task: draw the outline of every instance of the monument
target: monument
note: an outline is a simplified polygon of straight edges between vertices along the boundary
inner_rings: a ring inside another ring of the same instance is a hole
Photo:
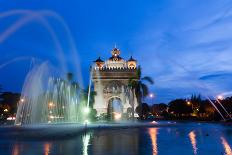
[[[127,61],[120,57],[120,53],[121,53],[119,49],[115,47],[111,52],[112,56],[108,60],[104,61],[99,57],[94,63],[92,67],[92,78],[94,87],[94,91],[97,92],[95,98],[95,102],[93,107],[97,110],[97,115],[107,114],[113,119],[119,119],[125,114],[131,118],[138,104],[133,90],[128,86],[130,79],[136,80],[137,76],[136,77],[137,67],[137,61],[131,57]]]

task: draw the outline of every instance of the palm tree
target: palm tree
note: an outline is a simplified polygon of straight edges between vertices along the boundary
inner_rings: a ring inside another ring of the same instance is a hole
[[[73,77],[74,77],[73,73],[69,72],[66,74],[67,83],[70,84],[71,90],[72,95],[76,93],[77,93],[78,90],[80,90],[80,87],[78,83],[74,81],[73,82]]]
[[[202,102],[200,94],[199,95],[193,94],[191,97],[190,102],[191,102],[194,115],[198,115],[199,110],[201,102]]]
[[[73,73],[69,72],[66,74],[67,81],[70,82],[73,80]]]
[[[143,82],[148,82],[150,84],[154,84],[154,82],[151,77],[146,76],[142,77],[141,74],[141,68],[142,67],[138,66],[136,74],[136,77],[131,79],[130,78],[128,85],[130,89],[131,87],[131,89],[133,93],[132,92],[133,96],[135,94],[139,105],[141,105],[143,100],[144,100],[144,96],[145,97],[149,94],[149,90],[147,85]],[[132,114],[134,117],[134,102],[132,105],[133,110],[133,114]],[[133,97],[134,99],[134,96]]]

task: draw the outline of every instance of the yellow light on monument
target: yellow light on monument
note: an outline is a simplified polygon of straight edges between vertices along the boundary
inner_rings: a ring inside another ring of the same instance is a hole
[[[191,102],[189,101],[187,101],[187,105],[191,105]]]
[[[116,113],[115,111],[114,116],[115,120],[120,120],[121,118],[121,114],[120,113]]]
[[[20,101],[23,102],[25,101],[24,98],[21,98]]]

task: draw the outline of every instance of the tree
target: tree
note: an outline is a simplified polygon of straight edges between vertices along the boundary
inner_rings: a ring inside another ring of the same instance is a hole
[[[161,115],[165,112],[163,111],[167,111],[168,106],[166,104],[162,103],[158,104],[153,104],[151,108],[151,111],[153,115]]]
[[[136,78],[132,79],[130,79],[129,84],[128,84],[130,88],[132,88],[135,92],[135,94],[139,103],[140,104],[141,104],[143,99],[148,95],[149,91],[148,86],[143,82],[147,82],[151,84],[153,84],[154,83],[151,77],[146,76],[144,77],[141,76],[141,68],[142,67],[138,66],[136,74]]]
[[[143,103],[141,104],[136,107],[136,111],[138,114],[140,119],[143,120],[147,119],[148,115],[150,111],[150,109],[147,103]]]
[[[208,117],[209,119],[209,117],[213,118],[214,117],[215,109],[212,105],[208,100],[202,100],[200,104],[199,110],[199,114],[203,116],[204,117]]]
[[[197,116],[198,114],[201,102],[202,102],[200,94],[198,95],[193,94],[191,97],[190,102],[191,102],[194,115]]]
[[[0,94],[0,110],[2,114],[4,111],[4,109],[7,109],[9,114],[13,114],[12,115],[16,113],[17,111],[17,104],[20,98],[20,94],[16,93],[8,92],[4,92]]]
[[[155,83],[151,80],[153,79],[147,76],[143,77],[141,75],[141,68],[139,65],[136,72],[136,77],[129,80],[128,86],[132,91],[133,92],[132,95],[134,95],[134,92],[137,99],[139,105],[141,105],[142,102],[145,96],[146,97],[148,95],[149,91],[148,86],[143,82],[147,82],[151,84]],[[134,109],[134,103],[133,102],[132,109]],[[133,118],[134,116],[134,110],[132,112]],[[134,96],[133,97],[134,99]]]
[[[73,79],[73,73],[69,72],[66,74],[66,78],[68,82],[71,82]]]
[[[177,116],[181,116],[182,114],[189,115],[190,115],[191,112],[192,114],[192,107],[186,103],[186,100],[182,99],[177,99],[172,101],[167,105],[169,106],[169,110],[167,110],[171,113],[175,114]]]

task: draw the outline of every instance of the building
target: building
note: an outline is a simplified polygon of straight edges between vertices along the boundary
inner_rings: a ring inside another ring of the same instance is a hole
[[[137,70],[137,61],[131,57],[129,60],[125,60],[120,56],[120,52],[121,53],[119,49],[115,47],[111,52],[112,56],[108,60],[104,61],[99,57],[94,63],[92,67],[92,77],[94,89],[97,93],[95,99],[94,107],[97,111],[97,115],[106,114],[111,115],[111,118],[118,119],[124,114],[128,114],[128,112],[130,116],[137,106],[137,101],[133,91],[128,85],[130,79],[136,79],[137,78],[136,74]]]

